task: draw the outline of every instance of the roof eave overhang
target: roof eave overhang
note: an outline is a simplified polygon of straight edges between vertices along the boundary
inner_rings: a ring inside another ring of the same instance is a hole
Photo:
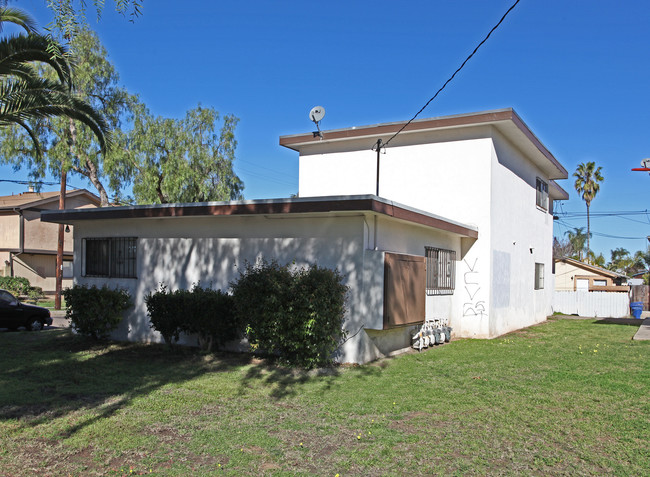
[[[523,151],[550,179],[565,179],[569,176],[566,170],[534,134],[512,108],[497,110],[417,120],[407,125],[400,134],[403,138],[410,135],[435,131],[491,125]],[[367,139],[373,144],[379,138],[386,141],[402,128],[407,122],[395,122],[341,129],[322,131],[323,137],[314,137],[314,133],[280,136],[280,145],[298,151],[311,146],[350,140]]]
[[[300,198],[226,202],[149,205],[141,206],[86,209],[51,210],[41,212],[41,221],[48,222],[72,224],[77,222],[91,220],[138,219],[194,217],[259,216],[329,215],[351,213],[368,213],[386,216],[402,221],[441,230],[464,237],[477,238],[479,229],[372,195],[357,196]]]

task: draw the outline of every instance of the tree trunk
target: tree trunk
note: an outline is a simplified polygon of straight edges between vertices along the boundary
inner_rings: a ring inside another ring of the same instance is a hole
[[[88,174],[87,175],[88,178],[95,187],[99,194],[101,203],[100,204],[101,207],[109,207],[109,200],[108,195],[103,185],[100,181],[98,175],[98,171],[96,166],[87,156],[85,161]]]

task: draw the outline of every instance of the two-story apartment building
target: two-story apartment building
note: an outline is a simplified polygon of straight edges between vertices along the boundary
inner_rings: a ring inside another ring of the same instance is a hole
[[[171,204],[43,213],[43,221],[75,224],[75,282],[124,287],[132,293],[135,305],[114,337],[122,339],[160,341],[161,337],[150,329],[143,297],[163,282],[171,288],[188,288],[196,281],[226,290],[245,260],[270,259],[302,265],[312,263],[339,269],[350,289],[344,326],[350,335],[336,357],[340,362],[366,362],[409,346],[411,332],[429,316],[448,319],[457,336],[491,337],[545,320],[551,309],[552,277],[552,201],[568,196],[553,180],[567,178],[567,172],[511,109],[413,121],[378,154],[371,148],[381,139],[384,144],[406,123],[393,123],[324,131],[321,138],[311,133],[280,137],[280,144],[299,152],[299,198],[195,204]]]
[[[0,197],[0,273],[4,276],[26,277],[32,286],[41,287],[45,293],[54,293],[55,288],[56,260],[58,237],[58,224],[41,222],[41,211],[58,209],[60,192],[29,192]],[[98,197],[84,189],[66,192],[66,208],[70,209],[99,207],[100,201]],[[73,235],[69,227],[64,239],[63,288],[72,285]]]

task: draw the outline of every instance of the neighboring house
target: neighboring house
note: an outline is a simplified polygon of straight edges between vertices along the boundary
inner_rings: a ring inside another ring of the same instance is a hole
[[[560,291],[588,291],[621,292],[628,293],[630,289],[628,285],[628,277],[622,274],[570,258],[557,258],[555,261],[555,290]]]
[[[59,192],[27,192],[8,196],[0,196],[0,274],[4,276],[26,277],[32,286],[41,287],[45,293],[54,293],[55,289],[56,258],[58,238],[58,224],[41,222],[41,211],[59,208]],[[73,209],[99,207],[100,201],[98,197],[84,189],[70,191],[66,193],[66,208]],[[73,249],[72,233],[66,233],[64,242],[63,283],[64,288],[72,285],[72,271]]]
[[[228,288],[244,261],[264,258],[304,265],[312,263],[339,269],[351,291],[344,326],[350,337],[336,358],[343,362],[365,362],[408,347],[411,334],[426,317],[448,318],[456,336],[491,337],[545,320],[551,312],[552,272],[553,200],[569,198],[553,180],[567,178],[567,171],[540,142],[512,109],[414,121],[379,156],[370,149],[380,139],[385,142],[406,123],[393,123],[323,132],[323,138],[308,134],[280,137],[280,144],[300,152],[299,198],[216,203],[176,204],[43,212],[42,220],[75,225],[75,250],[74,273],[76,283],[126,287],[136,302],[114,337],[124,339],[161,341],[160,335],[150,329],[143,297],[164,282],[169,288],[188,288],[196,281],[222,289]]]

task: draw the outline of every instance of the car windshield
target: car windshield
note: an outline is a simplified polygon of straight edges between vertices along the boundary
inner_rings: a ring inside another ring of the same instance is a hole
[[[18,301],[17,300],[12,294],[6,291],[2,290],[0,290],[0,302],[2,302],[8,304],[14,304]]]

